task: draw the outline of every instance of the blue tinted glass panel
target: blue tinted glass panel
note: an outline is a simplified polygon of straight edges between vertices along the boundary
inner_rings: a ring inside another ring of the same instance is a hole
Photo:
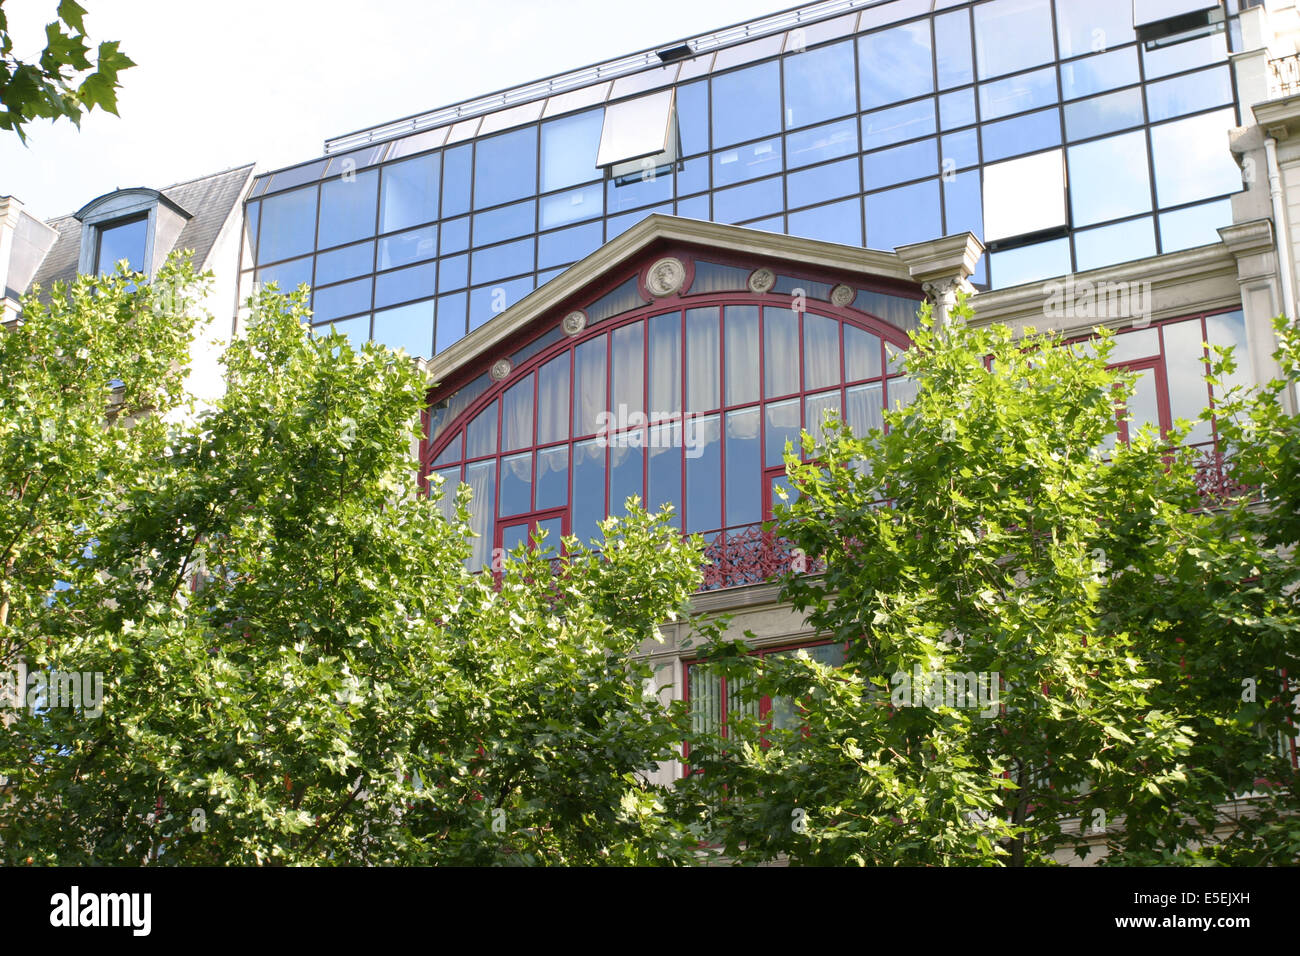
[[[1242,188],[1241,173],[1227,148],[1227,131],[1235,125],[1233,110],[1226,110],[1178,120],[1150,129],[1156,181],[1157,200],[1162,208],[1238,191]]]
[[[532,509],[532,455],[527,453],[505,457],[501,463],[499,502],[499,514],[505,516],[526,513]]]
[[[483,208],[534,194],[536,190],[537,172],[537,130],[533,127],[526,128],[480,140],[476,143],[474,167],[474,208]]]
[[[672,505],[673,516],[669,523],[680,529],[682,517],[682,469],[681,426],[659,426],[650,428],[650,446],[647,450],[648,485],[646,506],[648,510],[658,512],[665,504]]]
[[[610,514],[622,516],[627,513],[627,499],[632,496],[636,496],[644,507],[645,498],[643,485],[644,463],[642,447],[619,446],[615,440],[609,449],[610,483]],[[634,440],[644,444],[644,433]]]
[[[725,523],[728,528],[762,521],[762,473],[760,439],[760,410],[756,407],[726,413],[726,500]]]
[[[747,228],[776,233],[785,233],[785,228],[784,221],[785,217],[781,215],[775,216],[744,223]]]
[[[934,100],[928,99],[864,116],[861,122],[862,136],[862,149],[869,150],[936,133]]]
[[[336,180],[322,184],[318,248],[325,248],[374,235],[378,178],[377,171],[371,170],[347,179]]]
[[[403,348],[412,355],[426,358],[432,356],[434,321],[434,302],[430,300],[375,313],[374,317],[373,336],[376,341],[394,349]]]
[[[863,177],[864,189],[871,190],[922,177],[936,175],[938,171],[936,141],[929,139],[866,155],[863,159]]]
[[[568,500],[568,458],[569,450],[567,446],[540,450],[536,454],[535,487],[536,509],[543,510],[565,506]]]
[[[976,129],[967,129],[941,137],[941,167],[946,173],[978,164],[978,143]]]
[[[1077,232],[1074,237],[1077,269],[1083,271],[1152,256],[1156,253],[1153,225],[1150,216],[1140,219]]]
[[[994,288],[1004,288],[1068,274],[1071,270],[1068,239],[1063,238],[991,254],[992,282]]]
[[[725,223],[741,222],[753,217],[771,214],[781,209],[783,202],[781,176],[770,179],[719,191],[713,195],[714,221]]]
[[[713,155],[713,186],[719,188],[758,178],[781,171],[781,141],[779,137],[748,145],[722,150]]]
[[[851,40],[787,56],[783,61],[785,90],[786,128],[802,127],[858,111],[854,93],[854,55]]]
[[[851,199],[845,201],[789,214],[788,233],[791,235],[854,246],[862,246],[862,229],[859,199]]]
[[[787,164],[789,169],[853,154],[858,150],[858,122],[854,119],[847,119],[812,129],[789,134],[786,138]]]
[[[1067,58],[1114,48],[1134,40],[1132,0],[1057,0],[1056,5],[1058,40],[1061,58]]]
[[[100,275],[114,273],[118,261],[127,260],[130,271],[137,272],[145,271],[144,260],[148,228],[148,218],[143,218],[128,222],[100,227],[99,238],[98,267]]]
[[[714,531],[722,526],[721,501],[721,439],[718,415],[689,419],[683,427],[690,430],[694,456],[685,458],[686,472],[686,529],[688,533]]]
[[[476,247],[490,244],[526,235],[533,232],[536,212],[534,199],[482,213],[475,214],[473,218],[473,242]]]
[[[270,197],[263,201],[263,205],[259,244],[259,262],[271,262],[311,251],[315,241],[316,222],[317,188],[314,186]]]
[[[438,299],[437,312],[437,325],[436,352],[441,352],[463,337],[466,332],[466,319],[467,293],[462,292],[443,296]]]
[[[649,169],[642,174],[616,180],[610,180],[607,185],[607,201],[610,214],[655,203],[661,203],[672,198],[674,188],[673,177],[669,174],[659,175],[655,169]]]
[[[1218,33],[1213,35],[1162,47],[1154,50],[1143,50],[1142,56],[1145,76],[1148,80],[1226,61],[1227,49],[1225,33]]]
[[[939,181],[932,180],[867,196],[865,202],[867,229],[867,247],[890,250],[902,245],[940,237],[942,231],[939,203]]]
[[[1056,72],[1054,66],[980,85],[980,116],[986,121],[1046,106],[1057,101]]]
[[[544,122],[541,128],[541,190],[545,192],[596,180],[601,174],[595,163],[604,117],[604,109],[596,109]]]
[[[703,80],[678,87],[675,96],[676,112],[683,155],[691,155],[709,150],[709,133],[708,82]]]
[[[1229,72],[1227,66],[1149,84],[1146,89],[1149,120],[1154,122],[1232,102],[1232,90]]]
[[[925,19],[866,35],[859,39],[859,60],[861,107],[867,109],[912,98],[933,91],[933,83],[929,23]]]
[[[1074,225],[1082,226],[1112,219],[1123,218],[1152,209],[1144,131],[1139,130],[1068,148],[1069,191]]]
[[[438,219],[440,155],[430,154],[383,167],[380,206],[380,233],[389,232]]]
[[[685,195],[709,189],[709,161],[707,157],[699,157],[681,163],[676,171],[676,191],[678,195]]]
[[[603,213],[602,200],[603,192],[601,184],[597,183],[546,198],[540,199],[540,228],[545,229],[598,217]]]
[[[939,98],[940,129],[952,129],[974,124],[976,120],[975,99],[973,87],[942,94]]]
[[[981,133],[983,148],[983,159],[987,163],[1053,146],[1060,145],[1060,122],[1058,109],[1051,109],[981,126]]]
[[[472,330],[509,308],[529,294],[534,289],[534,279],[529,276],[518,279],[472,290],[470,294],[469,326]]]
[[[301,284],[312,285],[312,261],[310,256],[294,260],[262,268],[257,270],[255,278],[258,283],[264,285],[275,282],[280,292],[285,293],[295,290]]]
[[[582,258],[601,246],[604,226],[598,221],[539,236],[538,242],[538,268],[548,268],[558,265],[566,265]]]
[[[714,77],[712,83],[713,148],[717,148],[773,134],[780,130],[780,92],[778,62],[770,62]]]
[[[1060,66],[1063,99],[1069,100],[1137,83],[1139,78],[1136,47],[1127,47],[1063,64]]]
[[[1087,138],[1143,124],[1143,112],[1141,88],[1135,87],[1090,99],[1069,103],[1064,108],[1064,113],[1067,137],[1073,140]]]
[[[388,273],[383,273],[376,277],[375,300],[375,307],[379,308],[432,295],[437,292],[436,273],[436,263],[431,262]]]
[[[1159,215],[1162,251],[1166,253],[1208,244],[1218,243],[1220,239],[1217,229],[1232,223],[1231,200],[1218,201]]]
[[[495,247],[477,250],[472,254],[471,281],[476,284],[495,281],[510,276],[533,271],[533,238],[527,238]]]
[[[774,467],[783,464],[785,448],[788,442],[796,456],[800,454],[800,400],[796,398],[786,401],[765,405],[765,447],[764,462],[767,467]]]
[[[390,236],[379,240],[379,269],[392,268],[432,258],[436,255],[438,226],[431,225]]]
[[[593,441],[577,443],[574,447],[572,474],[572,489],[571,532],[585,543],[593,539],[604,540],[598,525],[606,516],[605,505],[606,494],[605,481],[605,449]]]
[[[706,195],[680,200],[677,204],[676,214],[681,217],[707,221],[710,217],[710,198]]]
[[[315,284],[324,285],[349,279],[372,271],[374,267],[374,241],[369,241],[319,254],[316,258]]]
[[[468,212],[470,208],[470,187],[472,171],[472,144],[467,143],[449,150],[443,154],[443,173],[441,215],[444,219]]]
[[[368,277],[363,279],[336,286],[315,289],[313,297],[314,321],[322,321],[353,313],[368,311],[371,306],[371,294],[372,280]]]
[[[467,250],[469,246],[470,217],[465,217],[441,222],[441,244],[440,255],[446,255]]]
[[[953,235],[968,231],[983,239],[981,180],[978,169],[967,172],[959,173],[943,183],[946,221],[944,235]]]
[[[552,280],[565,271],[564,267],[550,270],[539,272],[537,279],[537,286],[539,287]]]
[[[461,288],[468,284],[469,257],[465,255],[460,255],[441,260],[441,273],[440,290],[448,290]]]
[[[850,195],[859,192],[858,162],[852,158],[787,175],[787,202],[789,207],[796,208]]]
[[[939,83],[940,90],[971,83],[973,78],[969,13],[965,9],[933,18]]]
[[[1050,0],[994,0],[974,6],[975,47],[980,78],[984,79],[1018,71],[1049,62],[1055,58]]]
[[[314,329],[314,333],[319,336],[332,332],[342,335],[348,339],[350,347],[356,350],[360,350],[368,339],[370,319],[367,315],[356,318],[332,323],[328,326],[319,326]]]

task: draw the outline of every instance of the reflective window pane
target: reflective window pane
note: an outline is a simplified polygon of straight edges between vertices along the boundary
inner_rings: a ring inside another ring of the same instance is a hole
[[[973,7],[976,54],[980,78],[984,79],[1021,70],[1054,60],[1052,15],[1050,0],[994,0]]]
[[[568,463],[569,449],[566,444],[557,447],[539,450],[536,454],[535,479],[535,508],[540,511],[565,506],[568,501]]]
[[[976,122],[975,98],[973,89],[967,88],[940,95],[939,99],[940,129],[951,129],[971,125]]]
[[[375,281],[375,308],[381,308],[398,303],[423,298],[437,293],[436,264],[431,262],[387,273],[380,274]]]
[[[765,307],[763,311],[763,348],[764,392],[765,398],[790,394],[799,391],[799,366],[798,317],[792,310],[776,307]]]
[[[1069,242],[1066,237],[994,253],[990,256],[993,287],[999,289],[1065,275],[1071,272]]]
[[[1083,139],[1143,124],[1143,111],[1142,94],[1139,87],[1134,88],[1068,104],[1064,108],[1064,114],[1067,136],[1071,140]]]
[[[541,190],[545,192],[599,179],[601,173],[596,164],[596,156],[603,124],[604,110],[597,109],[558,118],[543,123],[541,129]]]
[[[678,129],[683,155],[692,155],[709,150],[709,117],[708,100],[709,86],[706,80],[681,85],[677,88],[675,102]]]
[[[470,207],[470,188],[472,169],[472,144],[465,144],[443,152],[443,158],[441,215],[444,219],[460,215],[468,211]]]
[[[1071,147],[1067,151],[1069,174],[1069,187],[1074,225],[1082,226],[1150,211],[1151,204],[1145,132],[1139,130]]]
[[[501,467],[499,501],[499,515],[504,516],[527,513],[532,510],[531,500],[532,494],[532,454],[527,453],[502,458]]]
[[[1160,329],[1163,336],[1166,374],[1169,396],[1171,423],[1181,418],[1194,423],[1186,439],[1188,443],[1208,442],[1214,438],[1210,422],[1198,420],[1200,414],[1209,404],[1209,390],[1206,378],[1208,372],[1205,357],[1201,319],[1193,320],[1168,324]]]
[[[984,235],[980,173],[977,169],[947,177],[943,183],[945,220],[944,235],[953,235],[967,231],[982,239]],[[980,283],[985,261],[982,257],[973,280]]]
[[[671,142],[673,90],[667,89],[611,104],[605,108],[595,163],[601,167],[615,166],[613,171],[616,175],[625,170],[624,164],[646,157],[656,156],[671,147],[675,152],[675,142]]]
[[[438,298],[435,349],[435,354],[444,351],[465,335],[467,330],[467,295],[463,292],[442,296]]]
[[[98,270],[100,275],[113,273],[119,260],[126,260],[131,272],[147,272],[144,261],[148,227],[147,217],[128,222],[99,228]]]
[[[314,289],[312,306],[316,322],[370,310],[371,305],[372,279],[368,277],[339,285]]]
[[[292,291],[302,284],[312,285],[312,257],[307,257],[288,261],[258,269],[255,275],[256,282],[261,285],[268,285],[274,282],[282,294]]]
[[[577,222],[598,217],[602,214],[604,190],[600,182],[567,192],[540,199],[540,228],[547,229],[573,222]]]
[[[1151,133],[1157,199],[1162,208],[1238,191],[1242,188],[1241,173],[1227,148],[1227,133],[1236,123],[1231,109],[1178,120],[1153,127]]]
[[[581,259],[601,246],[602,242],[603,226],[601,222],[592,222],[540,236],[538,242],[538,267],[544,269],[558,265],[566,265]]]
[[[318,190],[313,186],[268,197],[262,204],[259,246],[259,262],[271,262],[310,252],[315,242],[317,202]]]
[[[529,375],[507,388],[502,400],[502,426],[501,451],[511,451],[523,448],[533,443],[534,377]]]
[[[473,283],[493,282],[507,277],[533,271],[534,264],[533,240],[529,238],[486,249],[477,250],[472,254],[471,271],[471,279]]]
[[[573,432],[575,436],[590,435],[597,432],[601,420],[600,415],[608,409],[606,385],[607,338],[603,335],[576,346],[574,361],[574,385]]]
[[[526,127],[515,131],[479,140],[475,147],[474,174],[474,208],[482,208],[529,196],[535,192],[537,177],[537,130],[533,127]]]
[[[790,235],[853,246],[862,246],[861,202],[856,198],[790,213],[786,232]],[[856,178],[856,161],[852,161],[854,172]]]
[[[783,464],[786,445],[790,444],[796,457],[801,453],[800,435],[801,427],[800,400],[795,398],[786,401],[770,403],[765,406],[765,467],[775,467]]]
[[[613,179],[607,182],[607,203],[609,212],[612,213],[670,199],[673,193],[673,179],[671,175],[660,175],[656,169],[651,168],[638,175]]]
[[[1223,67],[1182,76],[1149,84],[1146,88],[1149,118],[1154,122],[1232,102],[1232,87],[1228,67]]]
[[[368,241],[319,254],[316,258],[315,284],[324,285],[356,277],[374,270],[374,241]]]
[[[1231,201],[1227,199],[1160,214],[1159,221],[1162,251],[1166,253],[1221,242],[1217,229],[1232,223]]]
[[[1221,32],[1209,36],[1181,42],[1142,52],[1143,66],[1146,79],[1150,80],[1203,66],[1225,62],[1227,55],[1226,35]]]
[[[1076,267],[1082,271],[1156,255],[1153,223],[1149,216],[1136,220],[1080,231],[1075,234]]]
[[[531,275],[522,278],[506,281],[472,290],[469,299],[469,327],[471,331],[511,307],[533,290],[535,281]]]
[[[872,430],[883,430],[883,395],[881,383],[873,383],[847,388],[846,395],[845,422],[856,437],[864,437]]]
[[[1067,58],[1114,48],[1134,41],[1132,0],[1056,0],[1057,29],[1060,57]]]
[[[851,42],[841,42],[809,51],[795,53],[784,58],[785,126],[789,128],[806,126],[836,117],[854,113],[857,109],[854,93],[854,52]]]
[[[928,139],[868,154],[863,159],[863,183],[867,191],[922,177],[936,175],[938,171],[938,154],[936,140]]]
[[[723,223],[743,222],[757,216],[769,215],[780,210],[784,201],[781,176],[757,182],[718,191],[713,196],[714,220]]]
[[[679,313],[671,312],[648,319],[649,352],[648,357],[648,413],[652,421],[662,417],[677,414],[681,411],[682,389],[681,319]],[[716,357],[716,337],[713,350],[704,354]]]
[[[779,71],[777,62],[771,61],[715,77],[712,80],[712,122],[713,148],[718,148],[776,133],[781,128]]]
[[[778,172],[782,169],[781,141],[778,137],[753,144],[719,151],[713,156],[713,183],[715,188],[755,179]]]
[[[854,119],[847,119],[812,129],[791,133],[786,136],[786,163],[790,169],[852,154],[858,150],[858,122]]]
[[[945,174],[950,174],[958,169],[979,165],[977,131],[973,129],[966,129],[959,132],[948,134],[941,137],[940,147],[941,151],[940,164]]]
[[[643,426],[634,433],[622,433],[608,448],[610,475],[609,503],[611,515],[622,516],[627,514],[627,500],[634,495],[644,507],[645,497],[643,485],[645,430]]]
[[[984,217],[985,239],[993,240],[1028,234],[1064,224],[1066,220],[1064,201],[1065,193],[1064,168],[1061,151],[1055,150],[987,166],[984,170]]]
[[[370,170],[351,177],[324,183],[321,188],[320,226],[317,241],[318,248],[325,248],[374,235],[378,178],[378,171]]]
[[[824,445],[826,437],[825,424],[828,415],[832,414],[837,419],[842,418],[842,412],[839,389],[817,395],[810,395],[805,398],[804,429],[810,436],[816,445]]]
[[[442,260],[440,268],[440,290],[451,290],[461,288],[468,284],[468,273],[469,257],[465,255],[459,255]]]
[[[440,224],[441,237],[440,254],[446,255],[467,250],[469,246],[469,235],[470,217],[466,216],[457,219],[445,220]]]
[[[981,119],[990,120],[1027,111],[1052,104],[1057,100],[1056,73],[1054,66],[980,85],[979,93]]]
[[[571,505],[571,532],[585,543],[593,539],[602,540],[598,524],[606,517],[605,450],[595,439],[575,444],[573,450]]]
[[[466,458],[471,459],[497,453],[497,437],[498,415],[497,403],[493,402],[475,416],[466,429]]]
[[[411,355],[426,358],[432,356],[434,323],[434,304],[432,299],[383,311],[377,311],[374,316],[373,333],[374,340],[394,349],[403,348]]]
[[[380,206],[380,233],[389,232],[438,219],[438,202],[440,182],[440,155],[430,154],[383,167]]]
[[[760,413],[757,407],[728,412],[726,419],[726,498],[725,523],[728,528],[759,522],[762,518],[762,483],[763,477],[760,446]]]
[[[1248,386],[1252,384],[1252,377],[1247,360],[1247,341],[1243,314],[1241,310],[1207,316],[1206,321],[1207,341],[1211,348],[1211,356],[1215,355],[1214,349],[1223,349],[1232,348],[1232,352],[1238,363],[1238,369],[1227,377],[1221,386],[1215,386],[1216,393],[1221,400],[1229,389],[1239,386]]]
[[[867,225],[867,244],[869,248],[891,250],[899,246],[939,237],[942,231],[939,202],[939,180],[931,180],[869,195],[865,198],[865,210]]]
[[[925,19],[866,35],[859,39],[859,59],[861,108],[867,109],[912,98],[932,91],[933,87],[929,23]]]
[[[1031,152],[1060,144],[1060,117],[1057,109],[1050,109],[983,125],[980,129],[985,162],[993,162],[1013,156]]]
[[[433,258],[437,252],[438,225],[431,225],[379,239],[379,255],[378,268],[383,269],[393,268]]]
[[[1112,89],[1137,83],[1139,79],[1136,48],[1127,47],[1088,57],[1061,65],[1062,97],[1067,100],[1086,96]]]
[[[845,369],[848,381],[852,381],[878,377],[882,374],[881,359],[881,341],[876,335],[846,323],[844,329]]]
[[[940,89],[945,89],[970,83],[973,78],[969,13],[966,9],[935,17],[933,21],[936,47],[935,51]]]
[[[693,456],[685,457],[686,479],[686,529],[688,533],[713,531],[722,528],[721,448],[720,423],[717,414],[689,420],[685,426],[691,430]]]
[[[799,172],[792,173],[787,176],[787,203],[790,208],[796,208],[850,195],[859,192],[858,162],[854,159],[849,159],[823,165]]]
[[[914,103],[878,111],[863,117],[861,122],[863,150],[870,150],[911,139],[931,135],[936,131],[934,100],[928,99]]]
[[[657,513],[665,504],[671,504],[673,511],[672,525],[680,529],[682,518],[683,429],[681,423],[651,427],[647,453],[647,484],[646,509]],[[690,455],[690,448],[685,453]]]
[[[538,442],[544,444],[567,439],[569,434],[570,360],[569,354],[563,354],[541,367],[538,373],[538,407],[537,422]]]
[[[473,216],[473,241],[475,246],[482,246],[526,235],[534,231],[536,204],[533,199],[523,202],[482,213],[478,213]]]

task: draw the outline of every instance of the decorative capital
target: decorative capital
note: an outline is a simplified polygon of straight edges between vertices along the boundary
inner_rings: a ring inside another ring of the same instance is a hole
[[[562,321],[562,328],[565,334],[572,336],[579,334],[585,327],[587,322],[587,315],[581,310],[574,310],[567,314]]]
[[[774,286],[776,279],[774,272],[770,268],[762,267],[752,272],[748,279],[748,286],[753,293],[764,294],[770,291]]]
[[[661,298],[673,295],[680,291],[684,283],[686,275],[685,267],[680,260],[672,257],[666,257],[654,263],[647,274],[646,283],[647,289],[651,295],[657,298]]]
[[[490,370],[490,377],[495,381],[502,381],[508,377],[512,370],[513,366],[509,359],[505,358],[501,358],[493,363]]]

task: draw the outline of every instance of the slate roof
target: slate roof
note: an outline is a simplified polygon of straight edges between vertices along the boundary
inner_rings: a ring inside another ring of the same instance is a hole
[[[192,215],[180,233],[174,248],[192,250],[191,261],[197,270],[202,268],[221,230],[251,177],[253,163],[163,188],[160,192]],[[48,294],[51,284],[56,281],[68,282],[75,278],[80,255],[82,225],[72,214],[47,222],[59,233],[55,243],[37,270],[33,282],[40,285],[44,296]]]

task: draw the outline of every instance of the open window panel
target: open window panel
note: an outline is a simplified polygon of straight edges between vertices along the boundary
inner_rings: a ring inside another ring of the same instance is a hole
[[[671,173],[681,154],[680,138],[675,107],[675,89],[668,89],[609,105],[605,111],[596,165],[606,171],[617,187],[648,180]]]

